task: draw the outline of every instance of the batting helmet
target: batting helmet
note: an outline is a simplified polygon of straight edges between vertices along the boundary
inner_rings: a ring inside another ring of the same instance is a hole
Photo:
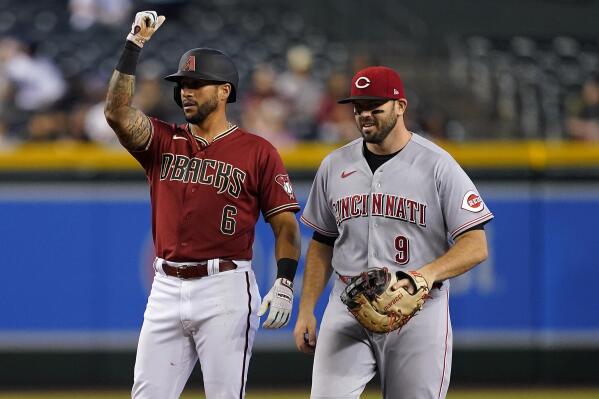
[[[229,103],[236,102],[236,91],[238,84],[239,78],[237,70],[232,60],[225,54],[218,50],[210,48],[195,48],[188,51],[181,57],[177,73],[165,77],[164,79],[170,81],[178,83],[174,89],[174,100],[182,108],[182,103],[180,93],[181,88],[180,81],[184,78],[188,78],[207,81],[217,83],[231,83],[232,89],[227,101]]]

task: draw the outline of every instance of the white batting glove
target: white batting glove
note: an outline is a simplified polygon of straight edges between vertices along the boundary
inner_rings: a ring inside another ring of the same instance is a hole
[[[131,31],[126,38],[141,48],[143,47],[145,43],[149,40],[154,33],[163,23],[166,18],[162,15],[158,16],[155,11],[141,11],[136,14],[134,21],[132,25]]]
[[[280,328],[286,326],[288,323],[291,315],[293,300],[293,284],[290,280],[283,278],[277,278],[274,283],[272,288],[264,298],[258,312],[259,317],[265,314],[270,305],[270,311],[268,316],[263,325],[264,328]]]

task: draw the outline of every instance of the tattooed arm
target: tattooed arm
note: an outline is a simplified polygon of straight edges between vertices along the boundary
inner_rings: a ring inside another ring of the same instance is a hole
[[[131,106],[135,83],[135,70],[141,49],[165,20],[164,16],[158,14],[154,11],[141,11],[136,14],[131,31],[128,35],[123,53],[109,83],[104,113],[107,121],[114,131],[122,145],[129,150],[140,150],[146,147],[152,135],[152,125],[148,117],[142,112]]]
[[[134,92],[135,76],[126,74],[115,70],[110,81],[104,112],[107,121],[117,135],[119,140],[124,147],[130,150],[140,150],[145,148],[151,136],[152,130],[152,125],[148,117],[141,111],[131,106],[132,99]]]

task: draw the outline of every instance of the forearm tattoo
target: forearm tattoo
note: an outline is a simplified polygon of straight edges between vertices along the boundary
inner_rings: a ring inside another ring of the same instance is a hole
[[[132,75],[127,75],[115,70],[111,78],[107,95],[105,108],[105,112],[108,122],[115,132],[123,146],[129,149],[135,150],[144,148],[149,140],[152,129],[151,122],[145,114],[131,106],[133,96],[135,87],[135,77]]]

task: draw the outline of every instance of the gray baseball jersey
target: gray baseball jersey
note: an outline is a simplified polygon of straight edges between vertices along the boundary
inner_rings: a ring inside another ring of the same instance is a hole
[[[412,138],[399,154],[378,168],[373,175],[363,155],[363,139],[358,139],[333,152],[323,160],[318,171],[302,216],[302,221],[323,235],[337,237],[334,249],[333,266],[338,273],[344,275],[355,275],[372,267],[397,267],[407,269],[415,269],[441,256],[448,250],[451,240],[465,230],[491,219],[493,215],[485,205],[469,177],[448,153],[436,145],[414,133]]]
[[[434,260],[444,254],[459,234],[494,217],[482,200],[470,178],[450,155],[438,146],[415,133],[411,139],[398,154],[379,167],[373,174],[363,154],[363,139],[358,139],[329,154],[320,165],[301,219],[307,225],[325,236],[336,237],[331,265],[340,276],[353,276],[373,267],[414,270]],[[383,334],[370,333],[359,326],[340,301],[339,296],[343,288],[343,282],[336,280],[320,328],[314,363],[312,397],[332,397],[357,398],[378,367],[385,397],[402,397],[437,398],[444,397],[448,387],[451,364],[451,326],[448,309],[448,281],[431,291],[431,296],[417,316],[397,333]],[[352,350],[340,350],[338,345],[350,346]]]

